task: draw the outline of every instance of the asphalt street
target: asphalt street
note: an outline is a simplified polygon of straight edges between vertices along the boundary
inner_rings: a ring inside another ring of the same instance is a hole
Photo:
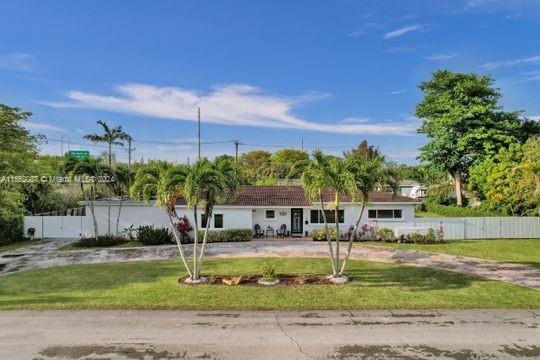
[[[256,359],[485,359],[513,358],[528,359],[540,358],[540,310],[414,310],[277,312],[267,311],[256,312],[141,311],[13,311],[0,312],[0,359]]]

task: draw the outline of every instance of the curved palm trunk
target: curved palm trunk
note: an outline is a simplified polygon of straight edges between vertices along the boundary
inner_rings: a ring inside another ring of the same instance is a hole
[[[329,232],[327,219],[326,216],[324,204],[322,193],[320,195],[320,199],[321,211],[323,218],[325,234],[325,237],[327,241],[329,249],[329,253],[331,262],[332,270],[332,275],[337,275],[337,266],[336,266],[334,257],[333,248],[330,237],[328,235]]]
[[[336,192],[335,197],[335,207],[334,211],[335,215],[336,239],[336,253],[335,255],[336,273],[339,268],[340,260],[340,242],[339,221],[339,210],[340,198],[338,194]]]
[[[176,227],[174,226],[174,222],[173,222],[171,213],[168,210],[167,213],[170,225],[172,229],[175,240],[176,243],[179,251],[180,256],[186,270],[187,270],[189,278],[193,278],[193,275],[186,260],[186,259],[181,242],[181,240],[179,236],[178,235]]]
[[[94,230],[94,237],[97,242],[99,235],[98,223],[97,221],[94,208],[94,191],[92,185],[90,188],[90,196],[89,198],[86,192],[85,192],[83,183],[81,181],[81,189],[85,198],[85,201],[90,204],[90,209],[92,217]]]
[[[339,276],[343,275],[343,273],[346,267],[346,264],[350,256],[352,249],[352,245],[362,217],[365,208],[365,204],[363,200],[360,212],[352,232],[349,237],[349,241],[346,255],[342,264],[342,266],[339,272]]]
[[[195,230],[193,246],[193,268],[192,279],[198,281],[199,277],[197,273],[197,256],[198,234],[198,218],[197,205],[194,205],[194,218]]]
[[[111,219],[112,193],[110,186],[108,189],[108,210],[107,235],[110,236],[111,234]],[[109,167],[112,167],[112,145],[109,141],[108,155],[108,159]]]
[[[208,231],[209,233],[210,222],[213,211],[211,209],[207,215],[207,221],[204,234],[198,262],[197,276],[200,278],[201,274],[202,264],[204,256],[204,252],[207,241]]]

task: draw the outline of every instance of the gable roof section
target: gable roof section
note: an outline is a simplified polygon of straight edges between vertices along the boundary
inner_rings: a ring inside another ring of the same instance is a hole
[[[310,206],[311,204],[306,198],[302,186],[256,186],[248,185],[239,190],[234,199],[228,201],[222,205],[241,206],[279,206],[292,207],[296,206],[301,207]],[[404,202],[417,203],[418,200],[410,197],[381,192],[373,192],[370,196],[369,202]],[[333,201],[334,195],[332,191],[328,190],[323,193],[323,201],[328,202]],[[185,200],[182,198],[178,200],[177,205],[186,205]],[[350,202],[350,197],[346,196],[341,200],[344,202]]]

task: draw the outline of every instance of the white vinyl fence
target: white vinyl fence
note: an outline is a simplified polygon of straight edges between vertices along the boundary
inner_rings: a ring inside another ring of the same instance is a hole
[[[24,231],[26,235],[29,228],[35,228],[35,238],[77,238],[86,233],[88,229],[92,229],[87,227],[87,216],[25,216],[24,223]]]
[[[510,238],[540,238],[540,217],[463,217],[461,218],[415,218],[413,227],[439,229],[441,222],[442,222],[446,239],[487,239]]]

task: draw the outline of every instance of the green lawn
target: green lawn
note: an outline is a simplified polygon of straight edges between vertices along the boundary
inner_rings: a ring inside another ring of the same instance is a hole
[[[0,246],[0,253],[13,250],[27,246],[35,244],[39,242],[39,240],[25,240],[6,245]]]
[[[178,278],[185,275],[178,261],[152,261],[148,262],[66,266],[23,272],[0,277],[0,309],[213,309],[370,309],[393,308],[540,308],[540,292],[523,287],[443,271],[397,265],[356,261],[351,261],[348,273],[355,281],[347,285],[309,285],[271,288],[247,286],[193,285],[178,285]],[[220,259],[205,261],[204,272],[210,275],[257,275],[264,259]],[[327,274],[329,267],[329,259],[266,259],[275,265],[278,273]]]
[[[491,240],[459,240],[449,241],[444,244],[406,244],[375,242],[364,243],[370,246],[379,246],[422,251],[442,253],[480,258],[513,263],[520,263],[536,267],[540,267],[540,239],[495,239]]]

